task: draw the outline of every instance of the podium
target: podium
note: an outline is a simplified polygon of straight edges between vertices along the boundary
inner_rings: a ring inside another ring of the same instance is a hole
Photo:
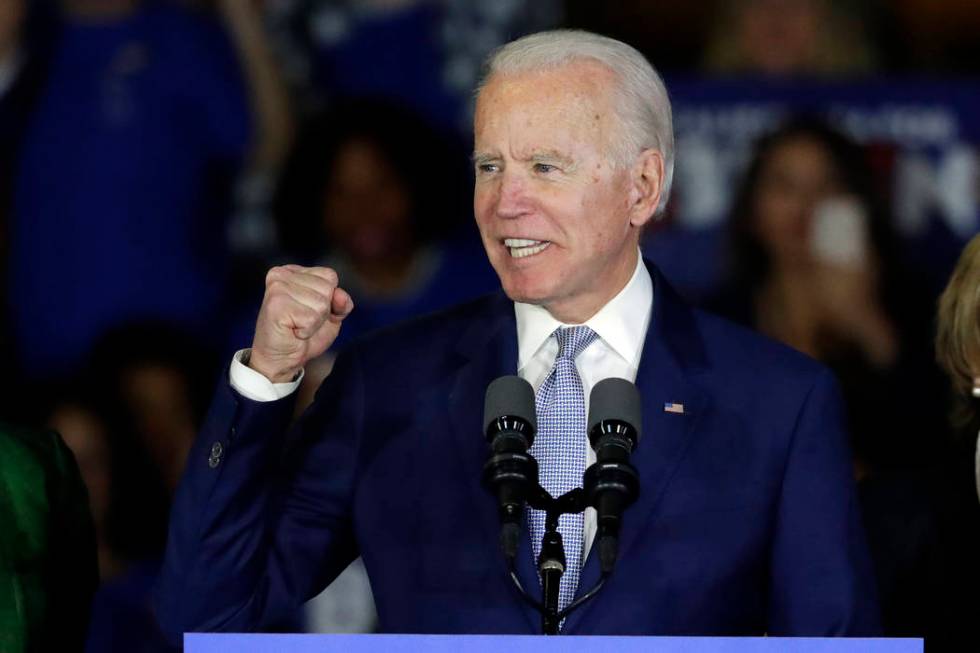
[[[203,634],[187,633],[184,640],[186,653],[506,653],[827,653],[923,653],[922,639],[912,639],[713,637],[545,636],[495,635],[297,635],[247,634]]]

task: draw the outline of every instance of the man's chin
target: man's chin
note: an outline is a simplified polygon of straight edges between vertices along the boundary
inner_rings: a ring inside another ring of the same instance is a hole
[[[504,292],[508,298],[515,302],[527,304],[542,305],[546,303],[549,294],[543,289],[536,289],[516,284],[510,284],[503,281],[502,285]]]
[[[544,305],[548,303],[555,297],[559,287],[558,281],[563,276],[559,267],[554,265],[543,265],[537,264],[529,267],[525,264],[512,265],[513,261],[505,261],[503,265],[494,265],[505,294],[513,301],[527,304]]]

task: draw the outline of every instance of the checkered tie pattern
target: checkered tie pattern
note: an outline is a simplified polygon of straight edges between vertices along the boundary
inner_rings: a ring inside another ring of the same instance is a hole
[[[536,393],[536,409],[538,421],[538,430],[530,452],[539,463],[539,481],[542,487],[556,498],[574,488],[581,486],[586,465],[586,422],[584,390],[574,360],[599,337],[588,326],[559,327],[552,335],[557,339],[559,350],[553,368]],[[566,568],[561,580],[559,596],[559,610],[564,609],[573,600],[579,581],[583,544],[584,513],[562,515],[559,520],[559,527],[565,550]],[[545,511],[529,509],[528,514],[535,562],[540,553],[546,518]]]

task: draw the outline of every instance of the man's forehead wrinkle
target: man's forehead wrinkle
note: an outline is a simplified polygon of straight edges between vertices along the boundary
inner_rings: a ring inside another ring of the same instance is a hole
[[[518,161],[527,161],[536,156],[554,156],[567,165],[587,156],[591,144],[597,144],[604,156],[611,136],[615,131],[616,116],[610,86],[615,74],[600,64],[589,61],[578,61],[561,67],[535,71],[497,74],[490,79],[478,98],[475,125],[476,148],[478,152]]]

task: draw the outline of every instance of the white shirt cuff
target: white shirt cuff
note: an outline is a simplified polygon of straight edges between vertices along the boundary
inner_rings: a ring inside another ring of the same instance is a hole
[[[306,371],[301,371],[297,378],[293,381],[285,383],[274,383],[257,371],[249,367],[242,362],[243,358],[251,349],[242,349],[235,353],[229,372],[229,380],[233,389],[240,394],[250,400],[262,402],[274,401],[288,396],[297,390]]]

